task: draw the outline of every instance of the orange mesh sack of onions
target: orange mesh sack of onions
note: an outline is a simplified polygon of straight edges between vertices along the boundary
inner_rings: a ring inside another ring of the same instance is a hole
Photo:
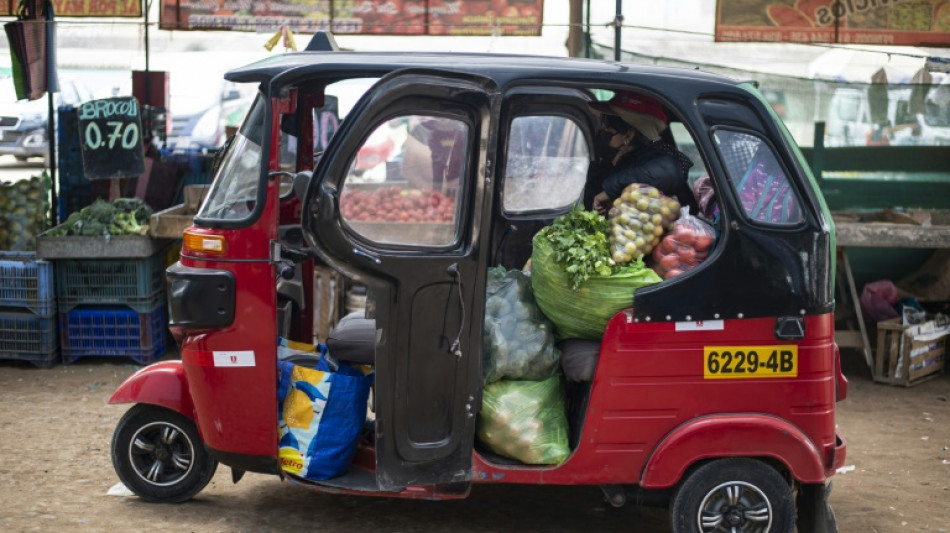
[[[647,185],[635,183],[627,186],[616,200],[607,217],[611,227],[609,238],[611,258],[616,264],[624,264],[651,253],[660,242],[661,237],[679,215],[680,205],[678,201],[662,194],[657,188]]]

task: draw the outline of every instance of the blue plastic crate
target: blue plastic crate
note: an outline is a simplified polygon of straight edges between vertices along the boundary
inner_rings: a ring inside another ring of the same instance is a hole
[[[67,313],[60,313],[61,351],[64,364],[70,364],[80,357],[95,356],[128,357],[140,364],[150,364],[163,355],[165,350],[166,313],[164,304],[147,313],[139,313],[129,308],[78,308]]]
[[[27,361],[41,368],[50,368],[56,361],[57,344],[56,327],[56,316],[45,317],[37,316],[27,312],[0,312],[0,359],[7,359]]]
[[[38,315],[49,317],[56,312],[53,263],[43,260],[38,260],[34,252],[20,252],[0,251],[0,307],[26,309]]]
[[[156,253],[149,257],[140,259],[91,260],[79,259],[56,260],[56,295],[61,313],[67,312],[78,306],[89,305],[105,305],[128,306],[141,313],[147,312],[164,302],[165,293],[164,286],[165,267],[163,253]]]

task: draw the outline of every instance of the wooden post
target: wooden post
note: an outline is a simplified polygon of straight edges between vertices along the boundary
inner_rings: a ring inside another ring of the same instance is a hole
[[[583,0],[570,0],[569,13],[569,30],[567,43],[568,57],[580,57],[584,39],[584,32],[582,27],[583,11]]]

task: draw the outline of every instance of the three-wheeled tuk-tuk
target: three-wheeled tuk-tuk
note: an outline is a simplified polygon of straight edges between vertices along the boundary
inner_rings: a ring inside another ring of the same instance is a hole
[[[563,58],[437,53],[362,53],[335,51],[331,39],[318,34],[306,51],[269,58],[227,73],[228,81],[259,84],[259,95],[216,170],[210,193],[183,239],[180,261],[167,270],[171,329],[180,342],[181,360],[160,362],[136,372],[112,395],[111,403],[134,403],[115,430],[111,453],[118,476],[135,493],[148,501],[179,502],[193,497],[208,483],[219,463],[231,467],[236,482],[245,471],[275,474],[319,491],[433,500],[465,498],[474,482],[600,486],[611,503],[621,506],[630,487],[666,497],[674,531],[811,531],[836,529],[827,500],[831,477],[844,461],[846,447],[835,426],[836,403],[848,393],[833,335],[834,231],[829,213],[798,147],[753,85],[699,72]],[[573,388],[570,454],[560,464],[530,465],[498,456],[477,441],[476,427],[483,396],[483,338],[488,270],[492,267],[522,268],[532,255],[532,235],[582,202],[591,163],[606,157],[597,139],[603,116],[591,105],[623,90],[656,100],[670,123],[663,139],[690,157],[689,182],[706,176],[716,199],[715,242],[706,260],[692,269],[632,292],[630,305],[613,315],[593,343],[594,370],[585,386]],[[289,298],[281,282],[308,272],[315,260],[368,289],[362,343],[338,359],[373,366],[373,411],[344,474],[314,482],[282,470],[278,444],[278,336],[312,342],[307,325],[314,307],[311,289]],[[757,196],[748,187],[750,167],[766,159],[771,167]],[[762,210],[764,191],[781,191],[781,205]],[[335,133],[326,127],[330,104],[342,119]],[[387,150],[374,165],[366,162],[383,136]]]

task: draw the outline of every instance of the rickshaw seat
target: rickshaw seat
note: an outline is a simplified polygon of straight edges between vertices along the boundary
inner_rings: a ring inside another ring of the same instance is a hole
[[[364,318],[362,310],[346,314],[329,333],[326,342],[330,354],[335,360],[358,364],[373,365],[375,361],[376,329],[375,319]]]

